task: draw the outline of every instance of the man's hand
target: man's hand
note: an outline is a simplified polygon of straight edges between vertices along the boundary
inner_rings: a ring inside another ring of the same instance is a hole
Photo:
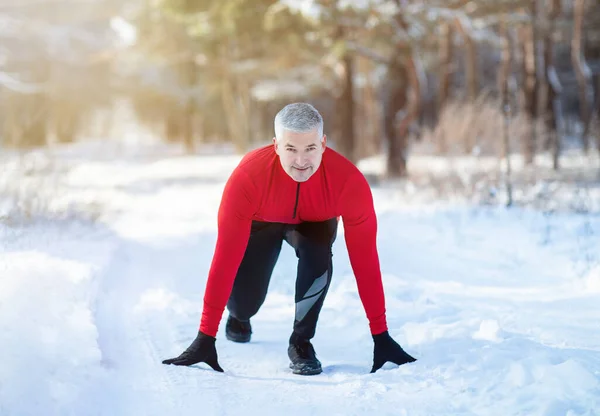
[[[170,364],[184,366],[192,365],[200,362],[204,362],[214,369],[213,370],[220,372],[225,371],[219,366],[215,344],[216,339],[199,331],[197,337],[192,343],[180,356],[162,361],[163,364]]]
[[[387,361],[400,365],[416,361],[417,360],[405,352],[397,342],[393,340],[387,331],[373,336],[374,344],[374,354],[373,365],[371,373],[375,372],[383,366]]]

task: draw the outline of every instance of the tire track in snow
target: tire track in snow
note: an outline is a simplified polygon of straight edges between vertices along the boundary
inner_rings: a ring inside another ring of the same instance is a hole
[[[169,273],[175,275],[179,273],[170,266],[176,264],[177,268],[190,269],[196,260],[184,249],[163,249],[140,245],[134,242],[126,242],[121,244],[109,268],[105,271],[96,302],[95,317],[99,333],[98,343],[102,354],[104,366],[111,375],[104,388],[107,393],[106,415],[135,415],[196,414],[201,407],[204,415],[217,415],[226,414],[225,406],[242,399],[233,386],[238,384],[230,375],[214,372],[203,364],[191,367],[166,366],[161,362],[173,353],[178,354],[193,340],[195,324],[173,312],[180,299],[174,299],[166,310],[145,304],[148,294],[163,290]],[[175,316],[175,326],[171,320]],[[244,400],[252,399],[246,395]]]
[[[145,263],[144,258],[139,256],[126,243],[121,243],[112,262],[102,275],[93,313],[98,331],[98,345],[101,352],[102,364],[110,376],[102,388],[107,399],[104,404],[106,412],[101,414],[121,415],[132,414],[169,414],[183,408],[176,382],[167,371],[157,365],[162,365],[151,341],[152,324],[136,317],[135,306],[144,287],[143,280],[144,275],[137,265]]]

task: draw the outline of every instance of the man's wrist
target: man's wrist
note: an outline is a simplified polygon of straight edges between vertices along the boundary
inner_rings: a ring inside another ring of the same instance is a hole
[[[200,330],[198,333],[197,337],[201,339],[209,339],[214,342],[215,340],[216,342],[216,337],[214,337],[205,333]]]
[[[385,331],[377,334],[372,334],[373,341],[375,342],[382,341],[388,338],[389,338],[389,333],[386,329]]]

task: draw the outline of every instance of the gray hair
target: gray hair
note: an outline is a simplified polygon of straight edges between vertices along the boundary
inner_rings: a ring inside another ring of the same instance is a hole
[[[306,133],[312,131],[317,128],[319,136],[322,141],[323,133],[323,118],[315,107],[307,103],[293,103],[287,105],[276,114],[274,121],[275,136],[277,140],[281,139],[284,130],[300,133]]]

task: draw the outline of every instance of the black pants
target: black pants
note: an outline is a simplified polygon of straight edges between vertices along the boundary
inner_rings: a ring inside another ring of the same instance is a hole
[[[295,250],[298,260],[295,290],[295,316],[293,328],[293,336],[309,340],[314,337],[319,314],[329,287],[333,270],[332,259],[332,246],[337,234],[338,221],[334,218],[323,222],[306,222],[295,225],[277,223],[253,222],[246,252],[237,273],[227,307],[230,314],[239,320],[248,320],[257,313],[265,300],[272,273],[278,259],[283,241],[289,243]]]

